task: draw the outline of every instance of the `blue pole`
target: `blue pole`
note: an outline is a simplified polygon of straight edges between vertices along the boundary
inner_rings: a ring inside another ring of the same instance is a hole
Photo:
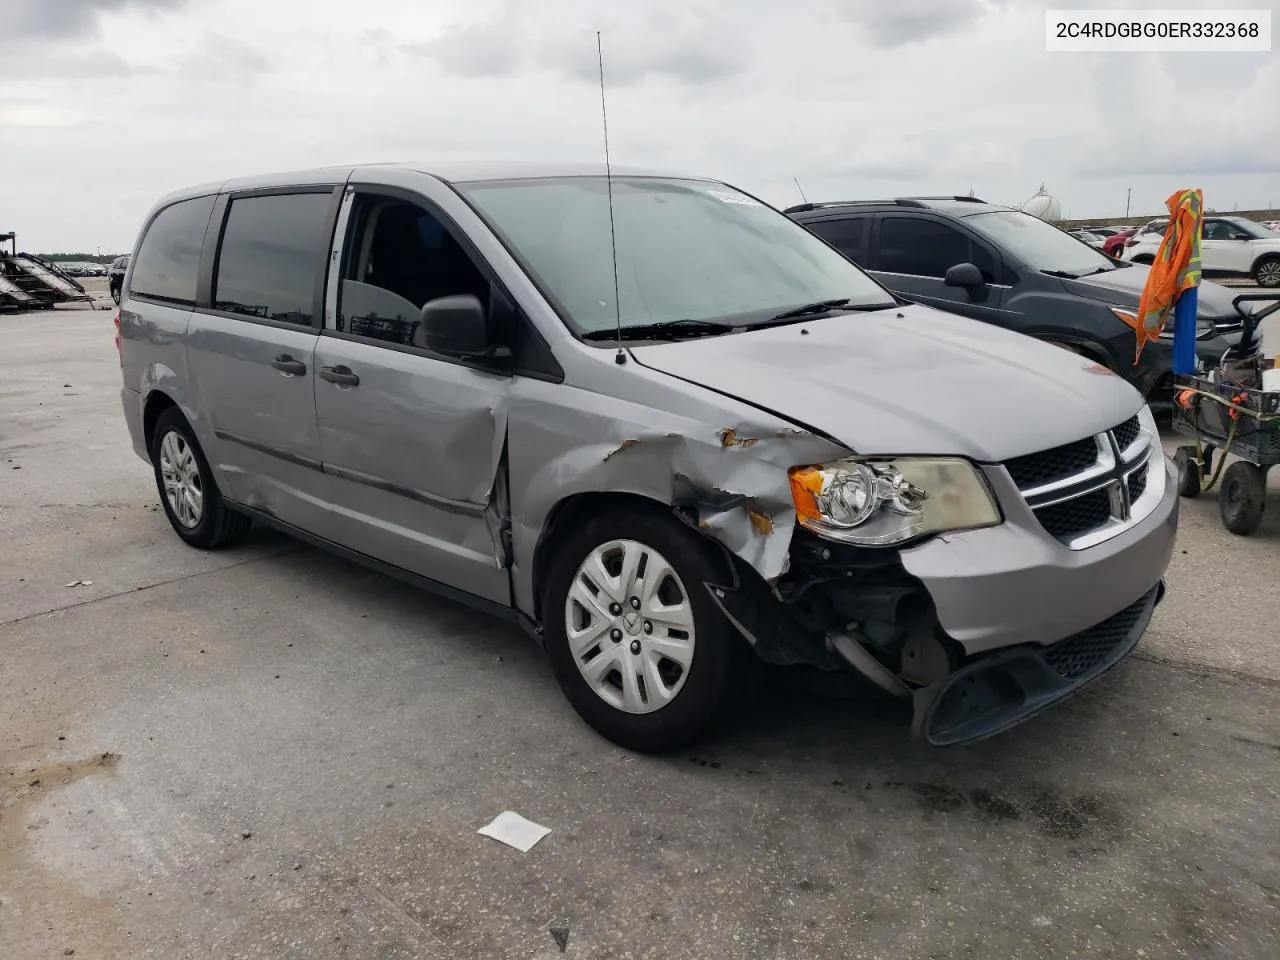
[[[1174,316],[1174,336],[1172,369],[1175,374],[1185,375],[1195,373],[1197,361],[1196,350],[1196,324],[1198,301],[1198,287],[1192,287],[1181,292],[1175,303]]]

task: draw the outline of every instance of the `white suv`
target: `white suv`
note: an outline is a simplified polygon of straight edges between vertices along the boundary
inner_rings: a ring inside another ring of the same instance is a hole
[[[1280,235],[1253,221],[1242,217],[1212,216],[1203,220],[1201,251],[1202,269],[1206,277],[1251,277],[1260,287],[1280,287]],[[1123,258],[1138,263],[1152,264],[1164,234],[1160,231],[1144,233],[1124,250]]]

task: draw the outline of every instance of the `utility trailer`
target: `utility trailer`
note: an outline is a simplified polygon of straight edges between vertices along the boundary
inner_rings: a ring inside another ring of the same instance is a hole
[[[58,303],[75,302],[92,302],[92,298],[79,283],[53,263],[37,256],[16,251],[16,233],[0,234],[0,308],[23,310],[32,309],[50,309]],[[6,243],[10,245],[10,250],[3,249]]]

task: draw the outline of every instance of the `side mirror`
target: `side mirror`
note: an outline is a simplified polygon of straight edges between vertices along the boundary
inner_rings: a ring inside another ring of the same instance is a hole
[[[985,287],[986,283],[978,267],[971,263],[966,262],[954,265],[947,269],[944,278],[945,285],[963,288],[969,290]]]
[[[510,351],[505,347],[490,345],[487,319],[483,306],[477,297],[468,294],[445,296],[429,301],[422,306],[420,327],[426,349],[439,354],[460,359],[501,359],[510,356]]]

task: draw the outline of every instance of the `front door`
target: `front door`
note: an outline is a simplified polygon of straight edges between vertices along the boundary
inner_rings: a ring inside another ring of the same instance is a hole
[[[222,480],[224,496],[320,536],[333,532],[324,503],[326,489],[313,391],[314,360],[319,322],[317,291],[327,249],[331,188],[311,192],[232,197],[226,210],[211,297],[194,311],[188,329],[188,357],[207,456]]]
[[[315,401],[324,467],[343,545],[429,579],[504,605],[511,602],[502,524],[505,506],[495,502],[505,437],[509,376],[480,370],[429,352],[419,322],[421,308],[428,300],[455,294],[475,294],[487,308],[492,299],[490,282],[439,215],[405,195],[356,189],[348,191],[338,228],[346,243],[335,261],[341,265],[330,284],[332,326],[327,325],[315,352]]]
[[[957,314],[1004,325],[1000,306],[1004,288],[997,284],[998,270],[996,257],[985,245],[948,223],[923,217],[888,215],[880,218],[873,231],[873,275],[888,288],[906,299]],[[982,273],[986,286],[975,290],[945,285],[944,278],[949,267],[966,262],[975,264]]]
[[[1207,219],[1202,229],[1201,258],[1203,271],[1223,275],[1241,275],[1250,273],[1253,265],[1253,255],[1250,235],[1228,220]]]

